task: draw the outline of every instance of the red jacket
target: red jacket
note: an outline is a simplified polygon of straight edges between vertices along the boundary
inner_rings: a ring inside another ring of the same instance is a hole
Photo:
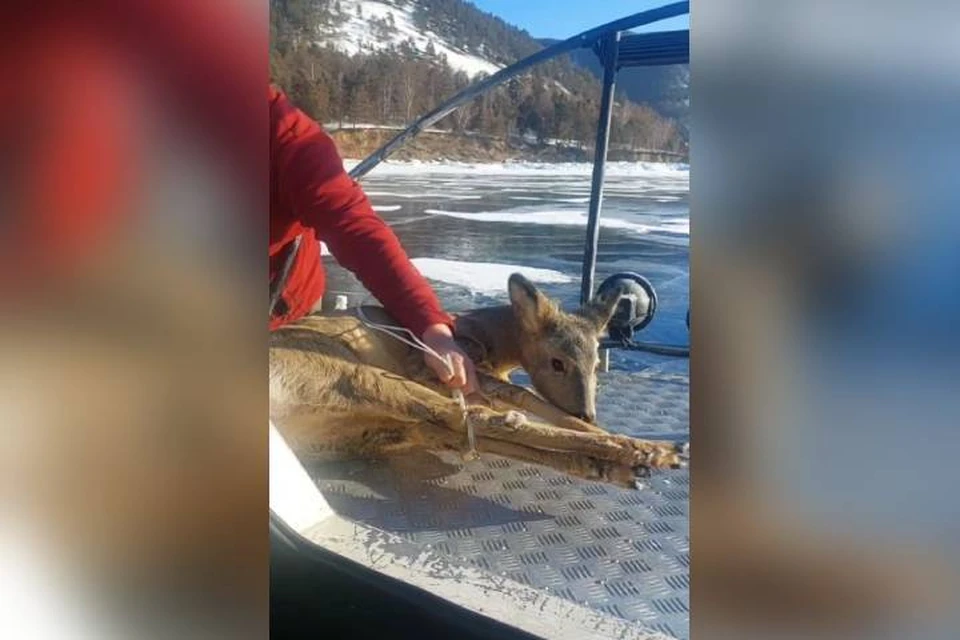
[[[341,266],[351,270],[397,321],[419,336],[430,325],[450,322],[429,284],[410,262],[396,236],[376,213],[358,184],[347,175],[333,140],[317,123],[291,104],[283,93],[272,86],[269,91],[270,107],[270,279],[277,278],[289,245],[298,234],[302,236],[300,248],[281,296],[280,314],[270,319],[271,330],[307,314],[324,293],[325,276],[318,241],[324,241]]]

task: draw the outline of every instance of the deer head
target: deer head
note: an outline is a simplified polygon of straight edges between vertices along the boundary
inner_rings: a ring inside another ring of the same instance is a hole
[[[519,329],[519,337],[521,364],[530,376],[536,390],[547,400],[565,412],[592,423],[596,421],[596,374],[599,361],[599,340],[620,299],[619,292],[595,298],[574,313],[566,313],[522,275],[514,274],[509,277],[508,287],[511,304]]]

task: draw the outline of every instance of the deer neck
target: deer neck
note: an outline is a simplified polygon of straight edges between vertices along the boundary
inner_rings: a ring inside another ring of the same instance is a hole
[[[455,318],[455,333],[458,342],[477,364],[496,374],[506,374],[515,369],[521,367],[521,332],[512,307],[502,306],[482,308],[458,314]]]

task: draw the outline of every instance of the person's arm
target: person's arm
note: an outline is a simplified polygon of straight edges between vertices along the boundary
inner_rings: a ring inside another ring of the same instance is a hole
[[[467,386],[471,392],[476,387],[472,364],[453,341],[451,317],[444,312],[434,291],[410,261],[395,234],[375,212],[359,185],[346,173],[334,142],[318,124],[292,105],[280,91],[271,90],[271,123],[274,128],[271,164],[277,178],[277,185],[292,201],[298,220],[317,231],[339,263],[353,273],[395,319],[436,350],[453,358],[455,372],[452,380],[445,374],[443,365],[429,357],[427,361],[441,379],[455,386]]]

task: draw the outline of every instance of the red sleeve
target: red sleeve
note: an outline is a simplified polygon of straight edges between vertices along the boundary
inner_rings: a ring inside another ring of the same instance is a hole
[[[271,88],[271,113],[273,144],[271,161],[278,187],[289,198],[297,217],[304,225],[314,228],[340,264],[354,273],[396,320],[420,337],[429,325],[440,323],[451,325],[451,319],[443,310],[432,288],[410,261],[395,234],[375,212],[359,185],[346,174],[334,142],[318,124],[291,104],[283,94]]]

